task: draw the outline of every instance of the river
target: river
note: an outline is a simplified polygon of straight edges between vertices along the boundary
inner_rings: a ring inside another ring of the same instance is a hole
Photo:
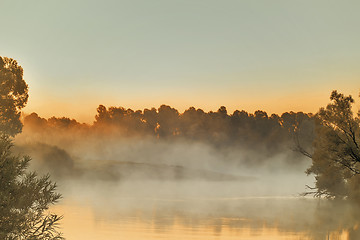
[[[336,202],[296,196],[240,196],[230,195],[226,197],[219,197],[225,193],[220,189],[213,188],[214,194],[205,194],[199,189],[199,195],[195,192],[175,194],[157,189],[157,193],[151,196],[146,190],[130,192],[127,188],[128,194],[112,187],[106,189],[99,185],[86,188],[81,191],[77,188],[66,193],[62,201],[50,210],[64,216],[61,222],[60,228],[67,240],[85,240],[105,239],[109,240],[122,239],[126,240],[181,239],[226,239],[269,240],[273,239],[336,240],[360,240],[360,213],[359,209],[345,202]],[[94,191],[88,191],[93,187]]]

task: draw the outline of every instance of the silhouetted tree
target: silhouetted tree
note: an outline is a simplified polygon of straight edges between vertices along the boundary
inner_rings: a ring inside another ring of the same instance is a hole
[[[179,113],[177,110],[166,105],[161,105],[159,109],[158,110],[158,120],[159,128],[158,126],[156,133],[157,131],[158,136],[163,137],[173,136],[178,134],[178,129]]]
[[[0,188],[0,239],[11,240],[20,240],[25,239],[38,240],[63,239],[56,230],[57,224],[61,217],[53,214],[44,214],[51,204],[56,203],[61,195],[55,192],[56,188],[56,184],[51,182],[48,175],[39,178],[35,172],[26,172],[30,159],[26,156],[21,158],[17,156],[12,155],[11,151],[12,145],[10,138],[2,134],[0,140],[0,177],[1,181]]]
[[[148,109],[144,109],[143,115],[143,119],[147,132],[147,133],[154,134],[156,130],[158,122],[158,118],[157,111],[155,108],[151,108],[150,110]]]
[[[197,141],[199,140],[206,139],[209,133],[205,128],[206,124],[206,113],[201,109],[196,109],[193,107],[188,108],[190,109],[185,110],[183,114],[180,115],[179,120],[179,126],[180,132],[183,137]]]
[[[21,132],[22,128],[22,124],[19,119],[20,115],[20,109],[24,107],[27,102],[28,98],[28,87],[26,83],[23,78],[23,71],[22,67],[18,65],[17,61],[13,59],[5,57],[0,57],[0,131],[9,135],[13,136],[16,134]]]
[[[316,122],[314,148],[313,154],[306,153],[312,160],[312,165],[307,171],[308,174],[315,173],[316,185],[313,189],[316,196],[324,196],[332,198],[343,197],[359,198],[360,166],[360,143],[359,139],[360,135],[360,125],[359,118],[353,116],[352,105],[355,102],[351,96],[345,96],[337,91],[333,91],[330,98],[332,103],[328,104],[326,108],[321,108],[316,116]]]
[[[0,58],[0,164],[0,239],[11,240],[48,240],[63,239],[56,230],[56,226],[61,217],[44,212],[54,203],[60,198],[60,194],[55,193],[56,188],[56,184],[51,182],[48,175],[39,178],[36,173],[26,171],[30,160],[28,156],[22,157],[12,155],[11,149],[13,145],[9,136],[14,136],[21,131],[22,127],[20,120],[20,109],[24,107],[28,98],[28,87],[23,78],[23,69],[18,65],[16,61],[10,58]]]

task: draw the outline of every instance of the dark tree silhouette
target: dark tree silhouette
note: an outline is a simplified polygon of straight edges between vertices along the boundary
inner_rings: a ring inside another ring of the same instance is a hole
[[[0,57],[0,124],[0,131],[9,135],[13,136],[16,134],[21,132],[22,128],[22,124],[19,119],[20,115],[20,109],[24,107],[27,102],[28,98],[28,87],[26,83],[23,78],[23,71],[22,67],[18,65],[17,61],[13,59],[5,57]]]
[[[48,175],[39,178],[35,172],[26,172],[30,159],[26,156],[21,158],[11,154],[12,143],[8,136],[2,135],[0,139],[0,176],[1,180],[0,191],[0,239],[13,240],[19,240],[26,239],[37,240],[44,239],[48,240],[63,239],[56,230],[57,224],[61,217],[53,214],[46,215],[45,212],[48,208],[50,204],[56,203],[60,199],[60,194],[55,193],[56,188],[56,184],[51,182]]]
[[[105,139],[131,137],[156,137],[159,141],[163,139],[167,141],[179,139],[189,141],[194,141],[208,144],[219,149],[224,148],[240,148],[256,152],[259,157],[258,161],[266,161],[269,157],[291,149],[295,132],[302,136],[308,135],[303,141],[305,146],[311,145],[313,138],[313,115],[300,112],[285,113],[280,116],[273,114],[269,117],[266,112],[258,110],[253,114],[237,110],[230,115],[225,106],[221,106],[216,112],[205,112],[201,109],[190,108],[181,113],[168,105],[161,105],[158,109],[154,108],[134,111],[123,107],[107,107],[99,104],[93,125],[81,124],[75,120],[63,117],[44,119],[33,113],[24,118],[26,132],[48,139],[50,135],[67,142],[66,137],[83,136],[94,136]],[[288,157],[294,164],[299,157],[294,154]]]
[[[313,192],[318,196],[325,196],[331,198],[337,198],[347,197],[360,199],[360,190],[359,186],[360,180],[360,143],[359,139],[360,135],[360,123],[359,118],[353,116],[352,105],[355,102],[351,96],[345,96],[337,91],[333,91],[330,98],[332,103],[328,104],[326,108],[321,108],[316,117],[316,126],[315,130],[316,134],[314,144],[314,152],[311,154],[304,151],[306,155],[312,158],[312,165],[307,171],[308,174],[315,174],[316,181],[316,185]]]
[[[173,136],[177,134],[178,134],[178,129],[179,113],[177,110],[166,105],[161,105],[159,109],[158,110],[158,122],[159,126],[156,130],[158,136],[163,137]]]
[[[28,87],[23,78],[23,69],[18,65],[16,61],[10,58],[0,57],[0,164],[0,239],[11,240],[48,240],[63,239],[56,230],[56,226],[61,217],[51,214],[45,214],[51,204],[56,203],[61,196],[55,192],[56,188],[56,184],[50,181],[49,175],[38,177],[35,172],[28,172],[27,169],[30,159],[28,156],[23,157],[15,156],[11,152],[13,145],[10,137],[20,133],[22,129],[22,124],[19,119],[20,115],[20,109],[24,107],[28,98]]]

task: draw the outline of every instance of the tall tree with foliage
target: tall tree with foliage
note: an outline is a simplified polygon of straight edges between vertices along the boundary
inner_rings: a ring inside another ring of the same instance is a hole
[[[0,57],[0,160],[0,239],[11,240],[50,240],[63,239],[56,229],[58,221],[62,218],[56,215],[47,213],[49,206],[57,202],[62,195],[56,193],[56,184],[49,179],[49,175],[40,177],[34,172],[27,171],[30,159],[28,156],[21,157],[13,155],[11,151],[13,145],[10,137],[15,135],[21,132],[22,126],[20,119],[20,109],[24,107],[28,98],[28,87],[23,78],[23,71],[16,61],[10,58]]]
[[[313,154],[308,154],[312,159],[312,165],[307,171],[308,174],[315,174],[316,183],[313,193],[318,196],[325,196],[331,198],[347,198],[360,199],[360,132],[360,122],[358,117],[354,116],[352,109],[354,99],[350,96],[346,96],[333,90],[330,97],[331,103],[325,108],[321,108],[316,116],[316,122],[314,148]]]
[[[11,58],[4,57],[0,57],[0,132],[13,136],[21,132],[22,128],[22,124],[20,120],[20,109],[26,105],[28,98],[28,86],[23,78],[23,71],[22,66],[18,65],[17,61]]]

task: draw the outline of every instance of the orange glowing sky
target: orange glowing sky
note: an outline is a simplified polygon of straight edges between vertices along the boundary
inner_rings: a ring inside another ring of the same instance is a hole
[[[0,2],[0,18],[2,25],[0,44],[0,55],[15,58],[25,70],[25,78],[30,88],[30,98],[24,113],[36,112],[42,117],[66,116],[90,123],[96,113],[96,107],[100,104],[136,109],[143,109],[168,104],[182,112],[190,106],[215,111],[223,104],[231,112],[236,109],[252,112],[259,109],[272,113],[280,113],[291,110],[295,111],[314,112],[329,102],[330,92],[335,89],[354,96],[356,100],[360,89],[360,47],[359,14],[360,2],[354,0],[344,1],[322,0],[315,1],[305,0],[244,1],[236,0],[179,0],[169,1],[165,0],[105,1],[76,0],[50,1],[45,0],[25,1],[14,1],[6,0]]]

